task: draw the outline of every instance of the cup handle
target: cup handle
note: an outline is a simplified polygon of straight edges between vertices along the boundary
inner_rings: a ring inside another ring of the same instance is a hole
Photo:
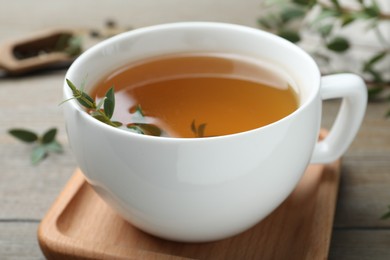
[[[354,74],[335,74],[337,75],[323,76],[321,80],[321,88],[320,92],[322,100],[338,98],[342,98],[341,106],[335,121],[327,137],[316,144],[311,160],[311,163],[329,163],[334,161],[340,157],[346,151],[356,135],[363,119],[365,113],[367,102],[367,88],[362,78]]]

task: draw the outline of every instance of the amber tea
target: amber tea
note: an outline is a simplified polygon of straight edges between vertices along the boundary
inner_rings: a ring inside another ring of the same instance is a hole
[[[254,129],[274,122],[281,119],[296,110],[299,104],[293,81],[280,69],[269,63],[261,62],[255,59],[232,54],[206,53],[188,53],[160,57],[129,64],[109,74],[98,83],[91,92],[91,96],[101,98],[110,87],[114,86],[116,103],[113,118],[124,123],[145,123],[154,124],[163,130],[164,136],[188,138],[227,135]]]

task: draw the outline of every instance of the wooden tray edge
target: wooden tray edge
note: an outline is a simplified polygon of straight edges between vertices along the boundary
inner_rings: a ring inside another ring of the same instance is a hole
[[[134,248],[115,248],[115,250],[105,245],[99,244],[92,244],[86,241],[80,239],[75,241],[75,238],[70,238],[65,235],[58,229],[57,222],[65,208],[67,208],[69,204],[86,183],[86,181],[80,169],[77,168],[46,214],[39,225],[37,233],[39,246],[47,259],[72,259],[76,254],[78,259],[97,259],[93,256],[97,254],[105,259],[146,259],[167,259],[173,260],[178,259],[189,259],[180,257],[152,252],[147,252]],[[69,245],[72,245],[72,251],[69,251]],[[62,245],[57,242],[62,240]]]
[[[66,259],[73,258],[77,255],[78,258],[89,259],[95,259],[93,255],[99,254],[105,259],[172,259],[191,259],[166,254],[147,251],[135,248],[120,248],[115,250],[103,245],[96,245],[80,239],[75,243],[75,238],[70,238],[63,234],[57,228],[57,221],[63,212],[75,196],[80,190],[86,182],[86,181],[80,169],[76,169],[75,173],[71,177],[41,222],[38,229],[38,239],[39,245],[44,255],[49,259]],[[323,172],[332,174],[338,184],[339,183],[341,168],[341,158],[329,164],[319,164]],[[334,192],[329,200],[334,201],[332,208],[328,213],[333,216],[326,218],[329,222],[327,226],[333,226],[337,197],[338,195],[339,185],[336,185]],[[331,240],[332,228],[329,228],[321,234],[325,235],[322,248],[326,250],[326,256],[328,255]],[[326,131],[321,131],[321,136],[326,135]],[[69,251],[68,245],[72,245],[72,251]],[[313,259],[309,254],[305,259]],[[62,244],[58,244],[58,241],[62,241]]]

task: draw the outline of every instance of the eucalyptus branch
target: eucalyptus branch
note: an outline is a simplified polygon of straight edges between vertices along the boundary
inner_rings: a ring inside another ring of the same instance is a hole
[[[73,94],[72,98],[62,102],[66,102],[72,99],[76,99],[81,106],[85,107],[87,111],[91,116],[100,121],[104,123],[113,127],[120,127],[124,125],[124,124],[118,121],[113,121],[112,117],[114,113],[115,105],[115,97],[114,88],[112,87],[107,91],[104,98],[97,105],[94,99],[81,89],[77,88],[68,78],[66,81]],[[145,123],[131,123],[126,125],[128,127],[124,129],[126,129],[129,131],[141,134],[159,136],[162,134],[162,130],[157,126],[153,124]],[[138,116],[145,117],[140,105],[137,105],[134,112]]]
[[[331,2],[327,1],[319,0],[317,0],[317,4],[323,8],[330,9],[336,8],[341,14],[348,14],[355,15],[363,11],[362,8],[363,9],[368,10],[372,17],[374,17],[381,20],[390,20],[390,14],[388,13],[381,12],[379,7],[378,6],[375,1],[370,5],[369,5],[364,1],[357,1],[360,5],[362,9],[360,9],[359,9],[343,6],[337,1],[332,0]]]
[[[370,85],[369,93],[371,97],[381,97],[390,100],[390,96],[385,91],[390,83],[390,76],[380,65],[390,61],[390,44],[383,34],[379,26],[383,23],[390,21],[390,14],[383,12],[381,8],[375,0],[371,1],[356,0],[357,6],[352,8],[338,0],[270,0],[265,7],[266,12],[258,21],[260,27],[287,39],[294,43],[300,44],[309,34],[311,36],[315,35],[319,38],[319,42],[312,53],[313,57],[318,61],[322,70],[328,73],[334,73],[339,72],[329,67],[332,65],[331,60],[336,58],[330,54],[338,54],[338,59],[349,58],[342,55],[354,47],[359,46],[354,41],[350,41],[343,33],[342,28],[350,25],[356,22],[367,23],[367,30],[372,30],[377,40],[381,45],[372,55],[365,60],[361,61],[359,74],[360,73]],[[343,71],[349,71],[346,67]]]
[[[375,0],[370,1],[356,0],[361,9],[353,9],[344,5],[338,0],[280,0],[272,4],[270,9],[273,13],[269,13],[265,16],[259,19],[259,25],[263,28],[279,35],[295,43],[299,43],[302,39],[303,31],[308,29],[312,34],[315,33],[320,36],[320,44],[313,56],[325,60],[328,64],[331,58],[324,53],[318,50],[319,46],[324,49],[334,53],[341,54],[348,51],[353,46],[347,38],[341,35],[341,32],[336,30],[337,27],[341,28],[349,25],[357,21],[368,23],[370,29],[374,32],[378,42],[382,45],[379,50],[361,64],[361,69],[360,73],[364,76],[369,86],[368,92],[371,97],[376,97],[385,92],[390,86],[389,78],[386,79],[386,73],[380,70],[377,65],[390,58],[390,44],[383,35],[379,27],[380,22],[390,22],[390,14],[383,12]],[[381,216],[381,219],[390,219],[390,206],[388,206],[387,212]],[[311,19],[307,18],[315,8],[318,13]],[[386,112],[386,117],[390,117],[390,110]],[[390,94],[386,98],[390,102]],[[294,27],[297,23],[300,27]]]

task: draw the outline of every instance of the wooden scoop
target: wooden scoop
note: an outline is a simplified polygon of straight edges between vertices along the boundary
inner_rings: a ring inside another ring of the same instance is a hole
[[[73,31],[65,29],[57,29],[53,30],[49,30],[33,34],[33,35],[16,40],[6,42],[0,46],[0,69],[5,70],[8,75],[18,75],[58,64],[71,63],[74,59],[76,55],[67,52],[67,48],[69,44],[68,40],[76,35]]]

